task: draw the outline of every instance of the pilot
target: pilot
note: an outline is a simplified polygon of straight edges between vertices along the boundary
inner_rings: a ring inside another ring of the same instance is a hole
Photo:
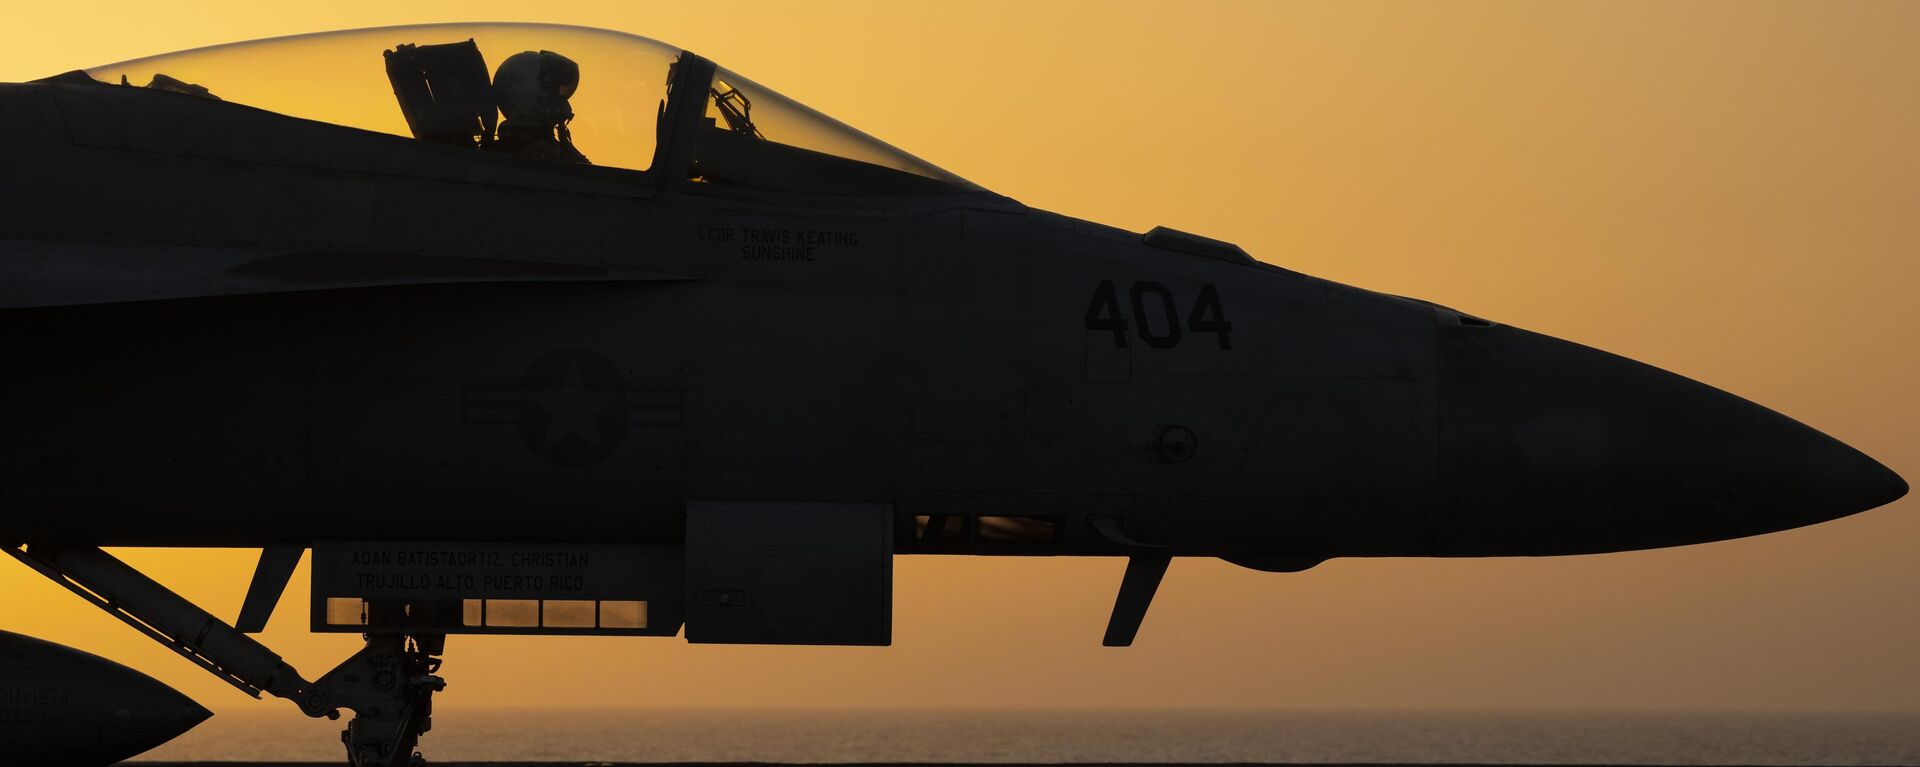
[[[578,64],[559,54],[545,50],[521,52],[508,57],[498,68],[493,81],[495,100],[504,120],[498,127],[492,149],[524,156],[586,164],[588,160],[572,143],[567,123],[574,117],[568,100],[577,90],[580,77]]]

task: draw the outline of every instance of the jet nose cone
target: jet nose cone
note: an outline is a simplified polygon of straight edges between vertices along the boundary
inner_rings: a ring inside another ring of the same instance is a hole
[[[1861,478],[1861,482],[1863,505],[1855,511],[1862,511],[1890,504],[1906,496],[1910,489],[1908,482],[1895,471],[1863,454],[1856,451],[1860,458],[1871,464],[1873,470],[1866,472],[1867,476]]]
[[[1736,504],[1747,512],[1743,521],[1736,512],[1735,519],[1755,525],[1752,534],[1792,528],[1840,518],[1891,503],[1907,493],[1907,484],[1897,473],[1853,447],[1779,414],[1741,400],[1746,409],[1764,411],[1764,417],[1748,413],[1758,434],[1748,434],[1751,444],[1728,445],[1714,469],[1728,482],[1740,482],[1742,486],[1717,488],[1725,503]]]
[[[1651,548],[1747,536],[1818,523],[1884,505],[1903,496],[1908,486],[1897,474],[1854,448],[1771,410],[1695,381],[1594,349],[1508,327],[1441,326],[1441,545],[1455,553],[1555,554]]]

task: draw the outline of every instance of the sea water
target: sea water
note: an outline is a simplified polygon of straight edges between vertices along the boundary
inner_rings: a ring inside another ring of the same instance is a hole
[[[440,709],[421,745],[432,761],[826,762],[1201,762],[1705,765],[1920,765],[1920,714],[1361,712],[1246,710],[852,710],[848,709],[610,710]],[[171,761],[339,761],[339,722],[308,719],[289,709],[218,715],[186,735],[140,758]]]

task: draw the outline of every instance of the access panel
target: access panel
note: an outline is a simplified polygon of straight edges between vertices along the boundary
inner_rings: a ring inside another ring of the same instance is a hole
[[[694,502],[689,505],[687,525],[686,636],[688,642],[814,645],[889,645],[891,640],[892,510],[887,504],[724,502]]]
[[[432,543],[365,541],[322,541],[313,546],[312,631],[350,633],[551,634],[673,636],[682,625],[685,575],[682,550],[676,546],[613,544]]]

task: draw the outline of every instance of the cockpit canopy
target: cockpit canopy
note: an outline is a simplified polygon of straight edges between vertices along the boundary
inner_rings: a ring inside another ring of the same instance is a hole
[[[97,80],[221,99],[295,117],[485,151],[511,151],[549,161],[580,161],[637,171],[658,171],[664,146],[685,146],[687,156],[670,169],[692,182],[796,192],[867,194],[975,191],[973,184],[738,75],[669,45],[630,34],[564,25],[471,23],[398,26],[312,34],[222,45],[137,59],[84,70]],[[519,113],[554,115],[542,141],[579,148],[576,153],[520,151],[529,127],[520,126],[511,142],[500,118],[501,98],[518,99]],[[677,71],[679,81],[696,71],[703,82],[672,93]],[[515,96],[504,94],[513,59]],[[686,120],[668,119],[692,111]]]

